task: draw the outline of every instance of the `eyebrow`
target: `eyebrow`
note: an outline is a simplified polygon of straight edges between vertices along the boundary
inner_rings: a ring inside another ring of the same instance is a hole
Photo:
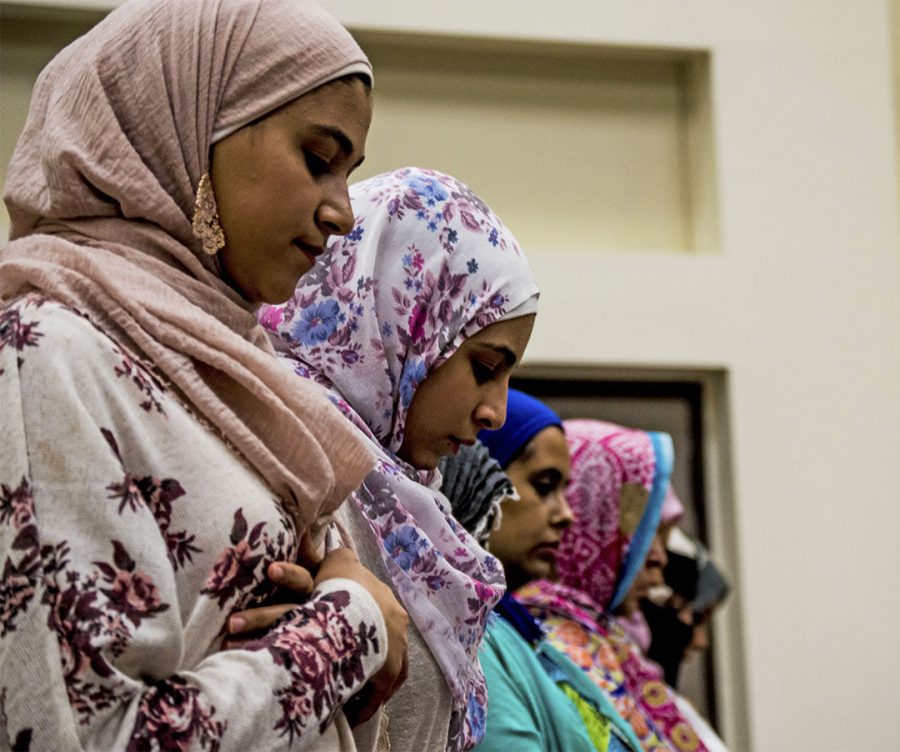
[[[331,126],[317,124],[313,126],[315,132],[320,136],[333,139],[338,145],[340,149],[345,155],[350,156],[355,152],[355,146],[351,140],[341,129]],[[363,156],[354,164],[354,169],[363,163],[365,156]]]

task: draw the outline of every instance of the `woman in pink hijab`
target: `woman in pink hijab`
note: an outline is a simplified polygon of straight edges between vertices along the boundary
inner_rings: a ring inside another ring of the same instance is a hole
[[[684,718],[658,667],[650,665],[613,616],[632,588],[643,566],[659,525],[673,462],[672,440],[667,434],[641,431],[595,420],[568,420],[563,423],[571,458],[570,482],[565,495],[575,518],[563,535],[556,561],[556,579],[529,583],[516,594],[546,626],[551,643],[564,652],[608,695],[647,751],[679,750],[701,752],[706,749],[693,726]]]
[[[0,253],[0,568],[0,747],[20,749],[280,749],[317,741],[331,749],[354,745],[340,708],[367,683],[391,690],[405,663],[406,615],[392,594],[345,549],[326,555],[313,580],[295,565],[303,537],[315,549],[338,506],[374,465],[373,451],[314,384],[298,380],[279,365],[254,315],[259,303],[285,301],[331,236],[347,233],[354,222],[346,186],[349,174],[362,159],[371,113],[371,67],[358,46],[336,21],[307,0],[156,0],[125,3],[49,63],[35,86],[26,127],[12,158],[5,192],[13,241]],[[240,649],[222,651],[230,615],[312,587],[310,597]]]

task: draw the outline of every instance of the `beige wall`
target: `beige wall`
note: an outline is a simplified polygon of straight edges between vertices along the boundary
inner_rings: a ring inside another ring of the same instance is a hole
[[[689,121],[692,136],[679,131],[683,110],[662,72],[623,96],[632,107],[610,112],[609,77],[586,126],[572,98],[557,102],[559,118],[519,110],[552,91],[497,109],[496,89],[481,91],[456,74],[440,77],[441,62],[454,60],[432,45],[433,92],[417,107],[404,92],[403,66],[388,66],[383,84],[376,70],[377,108],[365,174],[406,162],[424,162],[462,175],[504,216],[525,244],[542,288],[542,309],[528,353],[529,362],[578,365],[639,375],[653,369],[691,372],[710,384],[712,537],[738,581],[725,621],[729,638],[719,664],[726,738],[736,749],[779,750],[886,750],[895,748],[893,722],[900,712],[899,600],[895,581],[900,567],[900,478],[893,470],[900,441],[900,236],[898,221],[896,58],[899,13],[883,0],[785,0],[582,2],[327,0],[326,5],[364,38],[411,32],[434,44],[434,34],[515,40],[602,52],[625,50],[627,60],[647,60],[648,49],[708,56],[708,123]],[[13,81],[4,32],[0,77],[3,89],[0,153],[4,166],[23,85]],[[560,180],[570,176],[596,200],[597,208],[558,200]],[[583,147],[547,156],[555,141],[534,141],[557,127]],[[444,85],[473,110],[468,120],[439,102]],[[446,122],[467,134],[474,147],[456,148],[446,136]],[[477,148],[500,129],[504,140],[493,150]],[[492,125],[487,136],[474,130],[480,115]],[[583,92],[584,80],[572,73],[569,84]],[[633,66],[625,79],[641,79]]]

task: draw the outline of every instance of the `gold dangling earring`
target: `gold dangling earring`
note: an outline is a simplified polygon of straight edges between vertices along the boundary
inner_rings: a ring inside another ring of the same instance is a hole
[[[213,256],[225,246],[224,233],[219,221],[217,206],[208,170],[201,177],[196,194],[194,211],[192,219],[192,234],[201,242],[203,253]]]

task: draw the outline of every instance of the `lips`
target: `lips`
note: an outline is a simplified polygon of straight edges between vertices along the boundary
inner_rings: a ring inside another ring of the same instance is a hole
[[[541,558],[555,560],[558,552],[559,542],[551,542],[539,544],[534,550],[535,554]]]
[[[476,439],[462,439],[456,436],[451,435],[448,439],[450,444],[452,448],[453,454],[456,454],[459,450],[461,446],[471,446],[476,443]]]
[[[315,264],[316,258],[324,252],[324,247],[316,244],[308,243],[298,239],[296,239],[291,243],[308,258],[311,264]]]

